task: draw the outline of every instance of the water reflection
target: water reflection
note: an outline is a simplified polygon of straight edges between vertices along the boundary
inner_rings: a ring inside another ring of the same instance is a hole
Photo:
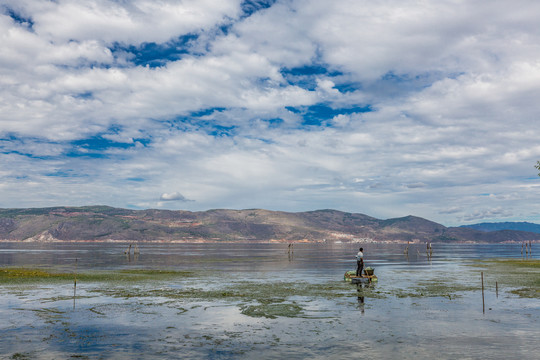
[[[523,258],[527,259],[532,258],[532,243],[530,240],[527,244],[527,242],[522,243],[521,246],[521,254]]]
[[[362,283],[358,283],[356,284],[357,288],[357,293],[358,305],[362,315],[366,314],[365,313],[365,301],[363,289],[363,285]]]
[[[133,262],[137,262],[140,252],[140,250],[138,246],[138,244],[135,244],[133,248],[134,248],[133,253]],[[124,252],[125,255],[128,262],[128,263],[132,262],[131,251],[133,244],[129,244],[128,248]]]
[[[366,314],[365,313],[365,296],[367,291],[373,291],[374,286],[375,286],[373,282],[369,281],[362,281],[357,279],[355,280],[359,280],[352,283],[356,285],[356,295],[358,303],[358,307],[361,312],[362,315]]]
[[[294,243],[289,243],[288,246],[288,260],[290,261],[294,260]]]
[[[126,259],[128,263],[134,262],[135,263],[137,262],[139,258],[139,254],[136,254],[138,253],[132,255],[129,253],[126,254]]]
[[[417,284],[446,273],[467,274],[467,259],[511,257],[519,259],[522,244],[496,245],[437,245],[432,257],[427,257],[425,244],[412,244],[404,256],[404,244],[364,244],[370,250],[366,263],[377,269],[378,283],[343,284],[343,272],[355,268],[357,244],[296,244],[290,252],[286,244],[143,244],[141,258],[125,243],[106,244],[0,244],[0,266],[62,266],[65,272],[79,273],[80,282],[24,289],[0,287],[0,354],[14,357],[19,353],[31,357],[52,358],[84,357],[93,358],[153,358],[176,359],[180,352],[187,358],[349,358],[356,358],[360,349],[365,357],[414,359],[438,357],[442,353],[448,358],[471,357],[470,350],[475,349],[475,358],[528,358],[537,351],[539,315],[537,299],[519,299],[503,296],[496,304],[499,288],[486,292],[486,305],[494,304],[499,307],[482,318],[478,316],[479,291],[462,293],[460,299],[424,296],[412,299],[404,291],[416,292]],[[106,283],[87,283],[80,275],[94,269],[123,269],[132,267],[183,270],[194,270],[195,277],[134,286],[130,283],[109,288]],[[301,308],[301,315],[249,316],[240,312],[245,303],[262,307],[271,303],[270,309]],[[361,322],[349,321],[357,308]],[[219,276],[198,275],[197,269],[207,271]],[[255,295],[250,292],[265,287]],[[299,290],[282,290],[299,286]],[[533,255],[528,245],[528,256]],[[78,311],[67,311],[71,306]]]
[[[75,257],[79,259],[78,265],[81,270],[94,269],[115,269],[134,262],[139,266],[152,268],[161,267],[192,270],[193,268],[216,269],[234,271],[275,271],[288,273],[292,270],[300,276],[313,275],[314,271],[320,276],[341,277],[344,271],[353,269],[356,264],[354,257],[358,244],[294,244],[288,248],[287,244],[145,244],[140,248],[145,257],[140,257],[133,247],[127,254],[128,243],[0,243],[0,266],[42,266],[69,267],[73,266]],[[369,247],[369,255],[365,260],[367,265],[377,267],[379,271],[386,271],[389,267],[409,269],[413,267],[435,266],[455,260],[463,261],[468,259],[521,257],[538,258],[538,252],[532,253],[532,246],[527,243],[527,252],[524,244],[471,245],[455,244],[438,244],[429,257],[425,244],[411,245],[408,251],[408,256],[404,256],[404,244],[367,244],[363,247]]]

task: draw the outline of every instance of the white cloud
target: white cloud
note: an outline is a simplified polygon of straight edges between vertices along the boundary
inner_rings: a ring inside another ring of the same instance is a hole
[[[504,209],[500,207],[496,207],[498,208],[486,209],[479,210],[472,212],[474,213],[466,214],[463,218],[463,220],[468,222],[488,219],[507,218],[513,216],[513,211],[510,209]]]
[[[189,0],[180,2],[172,0],[155,1],[141,0],[126,2],[120,2],[109,0],[96,0],[84,2],[69,0],[65,0],[54,2],[45,2],[37,0],[27,0],[23,1],[5,0],[5,6],[18,10],[31,17],[34,22],[34,30],[42,36],[56,42],[66,42],[71,40],[84,41],[98,38],[108,43],[119,42],[138,44],[145,42],[165,42],[176,36],[215,26],[228,18],[236,18],[239,14],[239,0],[226,0],[217,2],[208,0]]]
[[[463,211],[463,209],[459,207],[449,207],[451,208],[444,209],[439,211],[440,214],[454,214],[459,213]]]
[[[306,22],[314,20],[304,16],[303,11],[297,12],[294,2],[278,2],[269,9],[255,14],[234,27],[233,34],[215,43],[212,49],[217,53],[245,52],[257,54],[280,66],[291,67],[300,66],[311,61],[317,50],[317,45],[310,35],[310,25]]]
[[[540,157],[538,120],[540,88],[540,32],[536,23],[540,5],[525,0],[516,2],[314,1],[282,1],[249,17],[240,19],[240,1],[149,1],[117,2],[102,0],[82,2],[64,0],[55,2],[6,0],[3,4],[33,23],[20,24],[6,15],[0,15],[0,143],[2,160],[9,166],[2,168],[0,195],[7,206],[34,206],[99,202],[117,206],[137,205],[202,209],[224,207],[262,207],[285,210],[303,210],[332,207],[383,217],[413,214],[444,222],[511,216],[511,208],[532,214],[539,199],[534,190],[538,180],[533,166]],[[191,48],[160,68],[134,66],[126,55],[118,56],[112,45],[137,46],[146,42],[168,43],[186,34],[198,34]],[[322,125],[303,125],[302,111],[315,104],[345,111],[318,119]],[[89,148],[71,142],[98,137],[105,140],[94,159]],[[313,75],[289,75],[281,70],[305,67],[315,69]],[[215,109],[196,119],[184,120],[193,112]],[[88,152],[87,157],[65,156],[74,150]],[[351,110],[369,105],[373,111],[364,113]],[[182,189],[182,194],[198,201],[186,202],[184,196],[169,189]],[[155,194],[164,194],[158,203]]]
[[[161,194],[160,199],[162,201],[180,201],[184,202],[187,201],[191,201],[187,199],[180,193],[178,192],[174,192],[172,193],[165,193]]]

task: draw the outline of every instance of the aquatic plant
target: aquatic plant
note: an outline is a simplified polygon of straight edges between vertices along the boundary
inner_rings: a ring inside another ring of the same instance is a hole
[[[303,314],[303,308],[295,303],[265,303],[267,304],[245,305],[240,307],[242,314],[253,317],[262,317],[274,319],[278,317],[297,317]]]
[[[534,298],[540,298],[540,260],[536,259],[493,259],[489,260],[477,261],[474,265],[482,268],[487,276],[487,286],[493,287],[496,285],[502,290],[506,289],[511,293],[521,297]]]
[[[131,270],[108,271],[98,271],[77,273],[77,282],[111,282],[109,281],[129,282],[149,280],[158,280],[174,278],[184,278],[193,276],[195,273],[188,271],[176,271],[145,269],[129,269]],[[0,284],[38,283],[49,282],[69,282],[75,280],[75,274],[70,272],[61,272],[47,269],[29,268],[24,268],[18,267],[16,268],[6,267],[0,269]]]

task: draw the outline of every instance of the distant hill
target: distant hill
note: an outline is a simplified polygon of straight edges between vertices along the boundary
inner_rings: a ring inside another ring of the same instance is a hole
[[[531,223],[527,222],[500,222],[496,223],[482,223],[467,225],[463,225],[463,227],[467,227],[481,231],[488,232],[504,230],[511,230],[524,231],[536,233],[540,233],[540,224]]]
[[[141,241],[185,242],[222,241],[261,242],[276,241],[289,242],[293,241],[328,242],[411,242],[415,243],[434,242],[519,242],[540,239],[537,233],[513,230],[502,230],[487,232],[468,227],[449,227],[418,217],[412,216],[383,220],[378,219],[362,214],[350,213],[333,210],[322,210],[293,213],[258,209],[238,210],[217,209],[200,212],[161,210],[132,210],[100,206],[88,206],[84,207],[64,207],[13,209],[0,209],[0,241]]]

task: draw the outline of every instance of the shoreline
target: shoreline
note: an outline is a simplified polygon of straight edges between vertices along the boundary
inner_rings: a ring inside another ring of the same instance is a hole
[[[413,242],[402,240],[371,240],[368,242],[364,242],[348,241],[350,242],[338,241],[298,240],[208,240],[204,239],[198,240],[124,240],[111,239],[101,240],[34,240],[22,240],[0,239],[0,243],[27,244],[51,244],[74,243],[89,243],[128,244],[136,244],[140,245],[149,244],[217,244],[221,243],[226,244],[314,244],[341,245],[364,245],[368,244],[405,245],[424,245],[429,242]],[[529,241],[514,241],[492,242],[462,241],[457,241],[441,242],[433,241],[428,243],[441,245],[450,244],[485,245],[514,244],[540,244],[540,240],[533,240]]]

